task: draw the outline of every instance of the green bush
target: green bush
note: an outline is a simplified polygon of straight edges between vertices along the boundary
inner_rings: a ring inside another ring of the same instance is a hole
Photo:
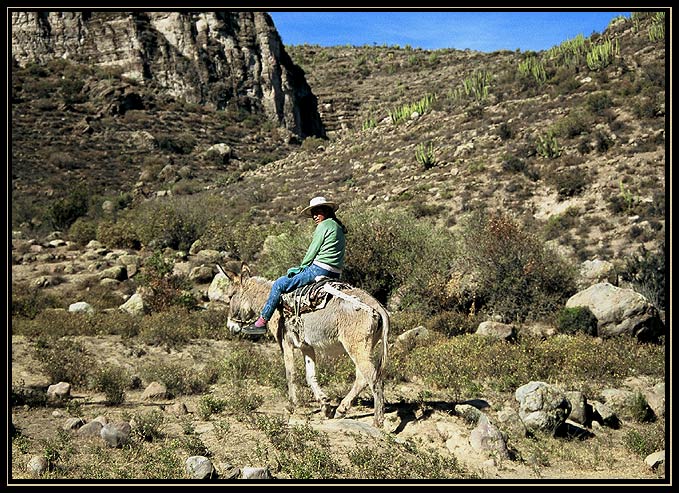
[[[476,281],[477,298],[481,306],[501,317],[505,322],[522,321],[529,319],[536,319],[554,312],[575,292],[574,268],[547,247],[542,238],[530,233],[515,219],[503,212],[488,213],[480,209],[471,213],[462,221],[459,246],[458,272],[471,272]]]
[[[659,423],[658,425],[640,429],[632,429],[627,432],[623,438],[625,447],[639,457],[644,458],[654,452],[665,449],[665,434],[664,423]]]
[[[164,437],[164,433],[162,431],[162,426],[165,420],[165,418],[162,411],[158,409],[153,409],[147,412],[136,412],[133,418],[136,424],[132,431],[132,437],[140,441],[146,441],[151,442]]]
[[[406,478],[411,479],[456,479],[469,478],[468,474],[453,455],[442,455],[433,449],[428,449],[422,446],[418,448],[418,444],[412,441],[397,442],[391,437],[387,447],[359,445],[348,453],[348,459],[356,477],[364,478],[369,480],[400,479]]]
[[[559,332],[571,335],[580,332],[592,336],[597,336],[598,321],[597,317],[593,314],[589,308],[584,306],[580,307],[564,308],[558,313],[557,320],[557,327]]]
[[[143,245],[153,245],[155,249],[168,247],[177,250],[188,250],[193,242],[201,236],[199,230],[202,225],[183,201],[175,199],[171,201],[152,201],[143,204],[134,211],[136,218],[133,224],[134,229]]]
[[[88,386],[92,377],[91,370],[97,366],[94,357],[86,351],[82,345],[70,339],[61,338],[52,340],[42,339],[37,340],[34,347],[35,358],[38,362],[41,372],[49,376],[50,383],[54,384],[63,381],[75,386],[79,385]]]
[[[120,248],[141,249],[141,242],[133,228],[131,222],[125,219],[120,219],[116,221],[108,220],[101,221],[97,226],[96,235],[96,239],[104,245],[110,248]]]
[[[130,243],[134,241],[144,245],[159,249],[168,247],[177,250],[188,250],[193,243],[205,235],[210,225],[222,225],[226,222],[225,213],[229,206],[223,197],[215,196],[205,197],[201,194],[169,197],[164,200],[152,200],[141,203],[131,211],[122,211],[115,223],[107,223],[99,228],[98,235],[102,237],[99,241],[113,243]],[[220,241],[219,233],[209,239],[214,243]],[[116,240],[116,235],[122,235],[122,240]]]
[[[620,385],[627,377],[642,374],[663,379],[665,374],[665,348],[657,345],[640,345],[632,338],[609,338],[593,344],[590,336],[578,333],[572,336],[554,337],[539,341],[533,338],[521,339],[512,344],[475,334],[464,334],[429,345],[416,347],[405,355],[401,370],[411,379],[417,378],[433,389],[443,389],[462,398],[472,398],[477,395],[479,382],[501,391],[514,389],[528,381],[537,380],[553,383],[568,381],[602,382],[607,386]]]
[[[80,217],[71,225],[68,231],[68,237],[79,245],[82,246],[86,245],[89,241],[96,239],[97,235],[97,223],[94,221],[81,217]]]
[[[141,341],[149,345],[158,346],[169,348],[180,349],[186,345],[191,339],[191,335],[185,323],[186,317],[186,312],[176,307],[168,308],[158,312],[149,314],[143,318],[140,330],[138,335]]]
[[[148,292],[144,297],[144,302],[152,312],[159,312],[167,310],[171,307],[182,307],[189,310],[197,307],[197,301],[190,291],[192,286],[191,282],[185,277],[173,273],[174,264],[172,260],[166,259],[160,251],[155,251],[146,261],[139,274],[138,279],[139,285],[146,288]]]
[[[190,154],[197,142],[194,136],[188,133],[182,133],[184,134],[177,135],[163,134],[155,136],[158,143],[159,148],[177,154]]]
[[[205,367],[202,372],[197,372],[189,365],[183,365],[179,362],[169,362],[159,361],[146,366],[142,370],[142,376],[146,382],[160,382],[165,385],[167,392],[170,396],[189,395],[201,394],[209,389],[210,384],[216,383],[217,373],[212,366]]]
[[[346,264],[344,274],[344,280],[367,291],[384,303],[393,296],[398,296],[400,309],[416,309],[428,314],[447,306],[449,302],[446,290],[446,276],[453,263],[453,237],[447,230],[435,226],[429,221],[415,219],[411,212],[404,211],[357,208],[346,213],[346,223],[349,230]],[[435,259],[436,267],[432,268],[432,260]]]
[[[84,187],[75,187],[66,197],[56,200],[48,209],[48,220],[52,226],[58,230],[66,230],[79,218],[83,216],[87,213],[89,206],[89,191]]]
[[[463,334],[474,333],[478,327],[481,320],[474,314],[457,311],[444,311],[434,315],[424,323],[426,328],[440,332],[449,337],[457,336]]]
[[[609,108],[614,104],[610,96],[607,92],[597,92],[589,95],[586,100],[586,106],[589,111],[594,114],[599,115],[604,114],[605,110]]]
[[[449,306],[450,302],[446,288],[447,274],[453,263],[453,238],[450,232],[416,216],[410,211],[353,208],[349,206],[345,209],[341,219],[348,229],[345,265],[343,280],[368,292],[384,304],[393,296],[398,297],[400,309],[418,310],[428,314]],[[259,272],[266,277],[272,279],[282,276],[289,267],[299,265],[309,244],[313,231],[313,225],[305,223],[301,225],[291,224],[282,227],[277,234],[267,238],[257,264]],[[436,268],[432,270],[432,259],[436,259]]]
[[[503,171],[511,172],[516,173],[522,173],[526,172],[527,168],[525,161],[516,156],[506,155],[502,162],[502,167]]]
[[[278,231],[269,235],[262,244],[262,251],[257,263],[258,269],[263,276],[273,280],[285,274],[288,268],[299,265],[303,258],[311,240],[314,228],[312,224],[306,222],[302,224],[288,223],[281,226]],[[351,241],[348,235],[347,243]]]
[[[95,390],[104,392],[108,405],[120,405],[125,399],[125,395],[124,391],[127,387],[130,380],[126,371],[120,367],[103,367],[94,375],[94,388]]]
[[[205,394],[200,398],[198,406],[198,413],[202,420],[209,420],[212,415],[221,413],[225,408],[228,402],[224,399],[216,397],[212,394]]]
[[[33,319],[41,312],[47,308],[55,308],[60,306],[59,301],[53,296],[39,289],[35,289],[23,284],[12,284],[11,309],[12,317],[19,317]]]
[[[579,168],[570,168],[562,171],[553,173],[550,177],[550,180],[556,188],[559,198],[562,199],[572,197],[581,193],[587,185],[589,177],[587,172]]]
[[[515,136],[515,130],[511,125],[506,122],[502,122],[498,128],[498,135],[503,141],[511,139]]]
[[[663,240],[655,251],[648,251],[643,245],[638,253],[635,255],[628,257],[621,271],[621,279],[632,283],[637,291],[643,295],[660,310],[668,310],[665,285],[666,255],[665,242]]]
[[[254,224],[246,218],[230,223],[220,216],[208,221],[200,238],[206,248],[228,251],[231,257],[247,261],[256,257],[261,248],[268,234],[274,234],[287,226],[265,226]],[[292,262],[300,263],[303,256],[303,252],[299,259]],[[277,269],[275,277],[281,276],[281,271]]]

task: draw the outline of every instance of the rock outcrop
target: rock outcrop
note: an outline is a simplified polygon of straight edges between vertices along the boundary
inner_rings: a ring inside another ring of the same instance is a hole
[[[206,104],[222,109],[232,106],[250,111],[263,111],[270,119],[300,137],[325,135],[317,107],[317,101],[306,80],[303,70],[292,62],[283,45],[270,16],[264,12],[137,12],[73,12],[21,11],[12,13],[12,58],[21,66],[34,62],[43,63],[57,57],[100,67],[118,67],[126,77],[141,84],[156,84],[172,96],[191,103]]]

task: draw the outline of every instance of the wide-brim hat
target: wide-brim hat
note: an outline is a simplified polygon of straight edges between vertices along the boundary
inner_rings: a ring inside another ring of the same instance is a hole
[[[326,200],[326,198],[321,196],[311,198],[309,205],[300,212],[300,215],[305,215],[303,216],[311,217],[311,210],[314,208],[323,206],[330,207],[334,212],[340,207],[337,203],[330,201]]]

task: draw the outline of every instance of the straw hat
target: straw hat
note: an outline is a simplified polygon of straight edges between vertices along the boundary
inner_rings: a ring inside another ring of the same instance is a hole
[[[311,209],[316,207],[325,206],[330,207],[335,212],[340,206],[336,203],[331,201],[327,201],[325,197],[319,196],[311,199],[309,205],[300,212],[300,215],[304,215],[311,218]]]

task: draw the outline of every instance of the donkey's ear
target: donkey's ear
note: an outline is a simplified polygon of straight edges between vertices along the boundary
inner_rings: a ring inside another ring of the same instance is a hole
[[[241,266],[241,270],[240,277],[241,283],[243,282],[250,277],[251,277],[251,271],[248,264],[244,261],[243,261]]]
[[[216,265],[217,269],[218,272],[224,275],[230,279],[232,281],[236,280],[237,274],[230,270],[225,269],[221,264],[217,263]]]

